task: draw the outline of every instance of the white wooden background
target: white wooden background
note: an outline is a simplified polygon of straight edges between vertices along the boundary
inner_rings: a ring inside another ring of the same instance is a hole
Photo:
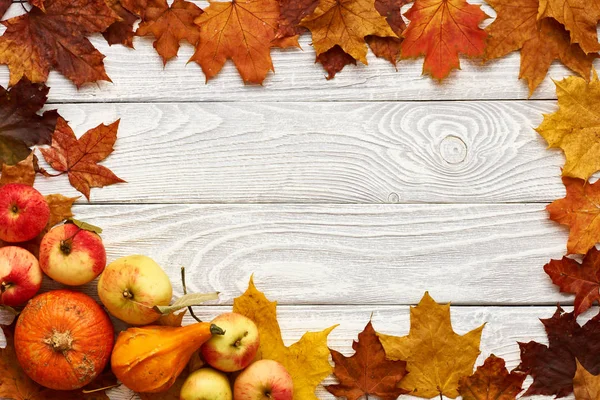
[[[330,347],[351,355],[351,343],[372,315],[376,330],[403,336],[409,329],[408,305],[417,303],[426,289],[438,302],[453,302],[452,317],[456,332],[464,333],[485,322],[479,365],[491,352],[506,359],[510,369],[519,364],[518,340],[547,342],[539,319],[552,316],[555,304],[572,305],[572,297],[560,295],[542,269],[545,263],[564,254],[568,232],[548,219],[544,206],[565,194],[559,177],[563,155],[549,150],[533,129],[542,121],[542,113],[556,110],[554,85],[549,77],[528,102],[526,84],[518,80],[519,54],[483,66],[477,61],[462,60],[462,68],[441,84],[421,75],[422,60],[400,62],[398,69],[370,55],[369,66],[348,66],[333,80],[327,81],[306,36],[301,40],[304,50],[272,51],[276,73],[268,77],[263,86],[244,86],[231,63],[208,85],[198,65],[185,63],[194,50],[184,44],[179,57],[164,68],[149,39],[135,39],[136,51],[106,44],[99,35],[91,40],[106,56],[106,70],[113,81],[77,89],[55,72],[49,77],[50,101],[80,134],[92,127],[122,118],[115,152],[104,164],[129,183],[92,191],[92,202],[79,201],[75,209],[77,217],[103,227],[109,260],[138,252],[152,257],[167,269],[180,296],[179,266],[187,266],[191,291],[222,291],[220,304],[199,309],[200,316],[208,319],[225,310],[246,287],[251,273],[269,298],[279,301],[280,321],[286,342],[293,343],[307,330],[320,330],[340,322],[330,337]],[[63,177],[46,180],[38,177],[38,188],[45,193],[77,194]],[[548,76],[559,80],[569,72],[556,63]],[[130,399],[127,389],[112,390],[112,399]],[[0,68],[0,84],[7,85],[9,72]],[[321,399],[334,398],[321,388],[317,391]],[[21,12],[17,4],[8,13],[11,17]],[[83,290],[95,296],[93,284]]]

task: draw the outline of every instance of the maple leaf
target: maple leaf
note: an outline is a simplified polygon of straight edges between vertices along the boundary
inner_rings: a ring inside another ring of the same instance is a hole
[[[133,11],[128,9],[124,1],[120,0],[106,0],[107,4],[119,18],[119,20],[111,24],[102,34],[109,45],[118,44],[122,44],[127,47],[133,48],[133,35],[134,37],[133,27],[134,23],[139,19],[140,15]],[[143,8],[145,8],[147,0],[138,0],[143,4]]]
[[[370,320],[363,332],[358,335],[358,341],[354,341],[352,346],[356,353],[349,358],[334,350],[330,350],[335,366],[334,373],[340,382],[340,384],[326,386],[326,389],[336,397],[344,397],[350,400],[357,400],[365,395],[374,395],[384,400],[396,400],[400,394],[406,393],[406,391],[397,387],[398,383],[406,374],[406,362],[387,360],[383,348]]]
[[[560,23],[550,18],[545,18],[538,22],[537,17],[538,12],[539,0],[487,0],[497,13],[497,17],[486,29],[489,35],[484,56],[485,61],[502,57],[511,52],[521,49],[521,64],[519,78],[525,78],[528,82],[530,96],[544,79],[552,62],[558,59],[566,66],[583,77],[589,78],[595,55],[586,55],[578,45],[571,44],[569,34]]]
[[[575,178],[562,177],[562,181],[566,189],[566,197],[555,201],[548,205],[546,208],[549,213],[550,219],[563,225],[567,225],[570,230],[567,245],[568,254],[584,254],[594,246],[600,239],[600,218],[596,218],[600,215],[600,181],[593,184],[590,184],[583,180]]]
[[[0,325],[6,339],[7,344],[5,348],[0,348],[0,398],[6,398],[16,400],[109,400],[104,391],[98,391],[91,393],[84,393],[82,390],[97,389],[97,388],[106,387],[108,373],[99,377],[99,382],[95,381],[81,390],[65,391],[57,391],[45,388],[33,381],[24,373],[17,360],[14,348],[14,323],[10,326]],[[114,377],[110,381],[116,383]]]
[[[183,0],[175,0],[169,8],[166,0],[149,0],[141,23],[135,34],[139,36],[146,36],[151,35],[156,38],[153,45],[156,50],[161,57],[164,65],[171,59],[177,55],[181,40],[187,40],[191,45],[196,45],[200,37],[200,31],[197,25],[194,24],[194,20],[202,14],[202,10],[194,4]]]
[[[42,84],[35,84],[24,78],[7,90],[0,85],[0,164],[15,164],[24,159],[31,153],[30,146],[49,144],[54,130],[58,116],[57,110],[46,111],[42,114],[37,114],[45,105],[49,88]]]
[[[583,327],[578,324],[574,313],[565,313],[559,306],[552,318],[541,320],[546,330],[549,342],[549,346],[532,341],[528,343],[519,343],[521,354],[521,363],[516,370],[523,372],[533,377],[533,382],[523,397],[535,395],[556,395],[556,397],[563,397],[573,392],[573,380],[576,370],[576,359],[578,359],[587,370],[595,374],[600,373],[600,315],[588,321]]]
[[[382,17],[384,16],[389,25],[397,36],[397,38],[391,37],[367,36],[366,40],[374,54],[378,57],[384,58],[395,66],[401,54],[402,36],[406,26],[401,14],[401,8],[412,0],[375,0],[375,7]]]
[[[104,31],[114,22],[118,20],[118,16],[103,1],[91,0],[47,0],[44,2],[45,12],[35,7],[28,13],[2,22],[8,28],[0,40],[0,64],[7,64],[10,72],[10,84],[14,85],[24,76],[33,82],[46,82],[50,69],[55,69],[72,81],[79,87],[85,83],[101,80],[110,81],[105,71],[103,61],[104,57],[85,36]]]
[[[578,43],[585,53],[594,53],[600,51],[600,43],[598,43],[597,30],[597,26],[600,19],[600,2],[597,0],[539,0],[539,9],[537,17],[538,20],[549,17],[553,18],[564,26],[570,33],[571,43]]]
[[[337,45],[326,51],[316,56],[316,61],[322,64],[324,69],[329,73],[327,79],[333,79],[337,73],[341,71],[345,66],[351,64],[356,65],[356,60],[350,55],[345,52]]]
[[[8,9],[11,5],[12,4],[12,0],[0,0],[0,18],[2,18]]]
[[[594,375],[588,372],[577,360],[576,363],[576,372],[573,381],[573,390],[576,400],[596,400],[600,399],[600,375]]]
[[[74,216],[72,212],[72,207],[75,202],[79,197],[67,197],[60,194],[52,194],[44,197],[50,209],[50,216],[49,221],[46,228],[48,230],[53,227],[59,223],[72,218]]]
[[[318,56],[337,45],[353,58],[367,65],[367,48],[364,37],[371,35],[386,37],[397,37],[386,21],[375,8],[374,0],[320,0],[318,5],[312,13],[301,20],[300,24],[312,31],[313,45]]]
[[[63,118],[59,118],[57,124],[50,149],[40,149],[44,158],[55,170],[67,173],[72,186],[85,195],[89,201],[90,188],[107,186],[117,183],[125,182],[107,168],[96,164],[111,154],[117,138],[117,131],[119,120],[107,126],[103,124],[86,132],[81,138],[77,139],[73,131]]]
[[[478,367],[475,373],[468,377],[464,377],[460,379],[459,388],[459,392],[463,400],[486,400],[490,399],[499,400],[515,400],[517,395],[523,390],[522,386],[527,374],[516,372],[509,373],[506,368],[504,360],[492,354],[485,361],[483,366]]]
[[[402,58],[414,58],[426,55],[422,73],[426,73],[439,80],[448,76],[451,70],[460,67],[459,54],[471,57],[476,57],[484,55],[486,32],[479,28],[479,24],[489,17],[477,6],[469,4],[466,0],[416,0],[414,4],[404,15],[411,21],[403,34],[404,38],[401,46]]]
[[[279,15],[279,5],[277,0],[238,0],[230,2],[221,2],[213,0],[203,13],[194,22],[200,26],[200,39],[196,47],[196,51],[190,60],[199,63],[204,73],[207,81],[218,74],[227,60],[231,58],[244,82],[261,84],[268,72],[274,70],[270,53]]]
[[[576,294],[574,312],[576,316],[587,310],[593,305],[594,301],[600,301],[600,252],[593,246],[585,256],[581,264],[571,258],[564,257],[560,260],[552,260],[544,266],[544,270],[550,277],[554,283],[560,287],[560,291],[566,293],[571,293]]]
[[[441,305],[436,303],[427,292],[417,306],[411,307],[410,312],[411,327],[408,336],[401,337],[379,334],[380,339],[388,358],[392,360],[407,360],[408,375],[400,382],[400,387],[410,392],[409,394],[420,397],[429,398],[442,395],[455,399],[459,394],[458,389],[460,378],[471,375],[476,359],[480,353],[479,348],[483,325],[461,336],[453,331],[450,319],[450,304]]]
[[[545,114],[542,124],[537,128],[537,132],[547,141],[550,148],[560,148],[565,152],[566,162],[562,171],[563,176],[569,176],[586,180],[594,173],[600,169],[600,139],[597,134],[600,127],[600,81],[595,73],[592,81],[588,83],[584,79],[576,77],[568,77],[556,83],[559,110],[551,114]]]
[[[280,0],[280,14],[277,25],[276,38],[279,39],[289,37],[295,37],[307,31],[307,28],[300,25],[300,21],[305,17],[313,13],[319,2],[319,0]]]
[[[34,166],[34,157],[33,152],[25,159],[13,166],[6,164],[2,165],[0,177],[0,186],[11,183],[19,183],[33,186],[35,179],[36,172]]]
[[[258,291],[251,277],[248,288],[244,294],[234,300],[233,311],[244,315],[254,321],[258,328],[261,340],[256,359],[269,359],[277,361],[285,367],[292,377],[294,384],[294,400],[317,400],[315,393],[316,386],[326,377],[331,374],[332,368],[329,362],[329,351],[327,345],[327,338],[329,334],[336,326],[331,327],[320,332],[306,332],[299,341],[289,347],[284,345],[276,313],[276,302],[269,301],[262,292]]]

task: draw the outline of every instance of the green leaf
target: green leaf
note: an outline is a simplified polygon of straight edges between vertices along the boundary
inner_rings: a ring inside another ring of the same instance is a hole
[[[154,309],[158,312],[163,314],[167,314],[192,306],[197,306],[202,304],[207,301],[214,300],[218,299],[219,293],[217,292],[203,294],[203,293],[188,294],[181,297],[177,300],[170,306],[155,306]]]
[[[71,218],[67,220],[67,223],[71,223],[74,224],[81,229],[84,230],[96,233],[96,234],[100,234],[103,232],[102,228],[98,227],[82,221]]]

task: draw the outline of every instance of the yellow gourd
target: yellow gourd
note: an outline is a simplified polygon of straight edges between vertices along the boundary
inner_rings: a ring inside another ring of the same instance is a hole
[[[136,392],[145,393],[154,393],[166,391],[170,388],[187,364],[194,353],[215,334],[224,334],[223,330],[215,325],[207,322],[201,322],[183,327],[151,326],[132,328],[120,333],[115,344],[111,359],[112,371],[123,384]]]

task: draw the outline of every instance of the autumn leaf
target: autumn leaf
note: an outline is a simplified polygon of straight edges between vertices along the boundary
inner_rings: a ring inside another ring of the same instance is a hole
[[[102,375],[98,378],[99,382],[102,386],[97,386],[98,382],[93,382],[81,390],[69,391],[57,391],[45,388],[39,385],[28,377],[24,372],[17,361],[16,355],[14,349],[14,324],[10,326],[0,325],[7,342],[6,348],[0,348],[0,398],[16,400],[107,400],[109,399],[103,390],[91,393],[84,393],[83,390],[87,390],[105,387],[108,381],[106,377],[111,374]]]
[[[270,53],[279,15],[279,5],[277,0],[241,0],[229,2],[222,2],[213,0],[203,13],[194,22],[200,26],[200,39],[195,52],[190,61],[195,61],[201,66],[207,81],[218,74],[228,59],[233,61],[244,82],[261,84],[268,72],[274,70]]]
[[[600,129],[600,81],[595,73],[594,78],[589,84],[584,79],[575,77],[568,77],[560,81],[556,82],[559,110],[551,114],[545,114],[542,124],[537,128],[537,132],[547,141],[550,148],[560,148],[565,152],[566,162],[562,171],[563,176],[579,178],[586,180],[594,173],[600,169],[600,139],[597,133]]]
[[[333,79],[337,73],[341,71],[345,66],[351,64],[356,65],[356,60],[350,55],[345,52],[337,45],[326,51],[316,56],[316,61],[322,64],[324,69],[329,73],[327,79]]]
[[[329,50],[337,45],[353,58],[367,65],[367,46],[365,42],[365,37],[371,35],[383,37],[397,37],[386,21],[375,8],[374,0],[320,0],[313,13],[303,18],[300,24],[310,30],[317,56]]]
[[[600,19],[600,2],[597,0],[539,0],[539,9],[537,17],[538,21],[544,18],[553,18],[564,26],[570,32],[571,42],[579,44],[582,50],[586,53],[595,53],[600,51],[600,46],[597,35],[597,26]]]
[[[590,184],[583,180],[575,178],[562,177],[562,181],[566,189],[566,197],[555,201],[548,205],[546,208],[549,213],[550,219],[564,225],[568,226],[570,230],[567,246],[567,250],[569,254],[584,254],[596,244],[600,239],[600,218],[597,218],[600,213],[600,181],[593,184]]]
[[[572,293],[576,295],[574,312],[576,316],[584,312],[590,308],[595,301],[600,301],[600,252],[593,246],[585,256],[581,264],[575,260],[564,256],[561,260],[552,260],[544,266],[544,270],[550,277],[554,283],[560,287],[560,291],[564,293]]]
[[[156,322],[157,325],[176,327],[181,327],[182,325],[183,319],[187,311],[188,310],[183,311],[178,313],[175,311],[169,313],[161,316]]]
[[[44,158],[55,170],[67,173],[72,186],[85,195],[88,200],[90,196],[90,188],[107,186],[125,181],[119,178],[109,169],[97,164],[111,154],[117,138],[117,132],[119,120],[107,126],[103,124],[86,132],[81,138],[77,139],[73,131],[64,119],[59,117],[50,149],[40,149]]]
[[[36,145],[50,144],[58,116],[57,110],[46,111],[42,114],[37,114],[45,105],[49,88],[43,84],[35,84],[24,78],[7,90],[0,85],[0,164],[15,164],[25,159],[31,152],[30,147]]]
[[[363,332],[358,335],[358,341],[354,341],[352,346],[356,353],[349,358],[334,350],[330,350],[335,366],[334,373],[340,384],[326,386],[326,389],[336,397],[344,397],[349,400],[357,400],[365,395],[373,395],[384,400],[396,400],[399,395],[407,392],[397,386],[400,381],[406,374],[406,362],[387,360],[383,348],[370,320]]]
[[[79,197],[70,198],[59,194],[52,194],[44,197],[50,208],[50,218],[48,224],[48,229],[60,223],[73,217],[72,207],[75,202]]]
[[[576,370],[576,359],[578,359],[587,370],[594,374],[600,373],[600,315],[595,317],[586,323],[583,327],[578,324],[574,313],[565,313],[559,306],[553,317],[549,319],[542,319],[549,341],[549,346],[532,341],[528,343],[519,343],[521,354],[521,363],[516,369],[532,376],[534,381],[522,397],[537,395],[554,395],[558,397],[563,397],[573,392],[573,380]]]
[[[573,389],[575,397],[575,400],[596,400],[600,399],[600,375],[594,375],[590,373],[576,360],[576,372],[573,381]]]
[[[569,34],[560,23],[550,18],[545,18],[538,22],[537,17],[538,12],[539,0],[487,0],[497,13],[497,18],[486,29],[489,35],[486,46],[484,60],[487,61],[502,57],[513,51],[521,49],[521,64],[519,78],[525,78],[528,82],[530,96],[544,79],[553,60],[559,60],[566,66],[588,80],[592,67],[592,63],[596,56],[587,54],[576,44],[571,44]]]
[[[0,0],[0,18],[2,18],[8,9],[11,5],[12,4],[12,0]]]
[[[277,25],[276,39],[291,37],[295,37],[307,31],[307,28],[300,25],[300,21],[305,17],[313,13],[319,2],[319,0],[280,0],[280,14]]]
[[[460,378],[459,392],[463,400],[486,400],[490,399],[499,400],[515,400],[517,395],[523,390],[522,386],[526,376],[524,373],[514,372],[509,373],[506,368],[504,359],[492,355],[486,359],[483,366],[478,367],[476,372],[472,376]]]
[[[366,40],[374,54],[378,57],[384,58],[395,66],[401,54],[402,36],[406,26],[401,14],[401,8],[412,0],[375,0],[375,7],[382,17],[384,16],[389,25],[397,36],[397,38],[391,37],[367,36]]]
[[[196,45],[200,37],[200,31],[197,25],[194,24],[194,20],[202,14],[202,10],[193,3],[183,0],[175,0],[169,8],[166,0],[149,0],[141,23],[135,34],[139,36],[154,36],[156,39],[153,45],[165,64],[177,55],[181,40],[187,40],[191,45]]]
[[[0,177],[0,186],[11,183],[18,183],[33,186],[35,179],[36,172],[34,166],[34,157],[33,152],[25,159],[13,166],[6,164],[2,165]]]
[[[411,324],[408,336],[401,337],[379,334],[380,339],[388,358],[392,360],[407,360],[408,375],[400,382],[400,387],[408,391],[412,395],[425,398],[430,398],[442,395],[455,399],[459,394],[458,389],[460,378],[471,375],[476,360],[480,352],[479,348],[483,325],[463,335],[456,334],[453,330],[450,319],[450,304],[438,304],[426,293],[418,305],[410,308],[410,314]]]
[[[1,22],[8,28],[0,38],[0,64],[7,64],[10,72],[10,85],[16,84],[23,76],[34,82],[45,82],[51,69],[56,70],[72,81],[79,87],[85,83],[103,80],[110,81],[105,71],[103,61],[104,56],[93,46],[86,36],[105,30],[114,22],[119,18],[103,1],[93,0],[48,0],[44,2],[45,12],[34,6],[29,13]]]
[[[261,339],[257,359],[269,359],[277,361],[283,364],[292,377],[294,384],[294,400],[318,400],[314,391],[324,378],[331,374],[332,370],[329,360],[329,351],[327,345],[327,338],[329,334],[336,326],[331,327],[320,332],[306,332],[300,340],[289,347],[284,345],[276,313],[276,302],[269,301],[262,292],[258,291],[251,277],[247,291],[241,296],[234,300],[233,311],[244,315],[254,321],[258,328]]]
[[[459,58],[460,54],[470,57],[478,57],[484,55],[485,41],[487,33],[478,27],[488,16],[477,6],[469,4],[466,0],[416,0],[414,4],[404,15],[411,21],[403,34],[404,38],[402,45],[402,58],[414,58],[426,55],[422,73],[426,73],[439,80],[448,76],[451,70],[460,67]]]
[[[109,45],[118,44],[122,44],[133,49],[133,38],[134,36],[133,27],[135,23],[139,18],[141,14],[137,11],[137,7],[133,9],[128,5],[126,1],[120,0],[106,0],[107,4],[120,19],[109,26],[102,34],[109,44]],[[145,9],[146,7],[147,0],[135,0],[140,3],[141,3],[139,9]]]

